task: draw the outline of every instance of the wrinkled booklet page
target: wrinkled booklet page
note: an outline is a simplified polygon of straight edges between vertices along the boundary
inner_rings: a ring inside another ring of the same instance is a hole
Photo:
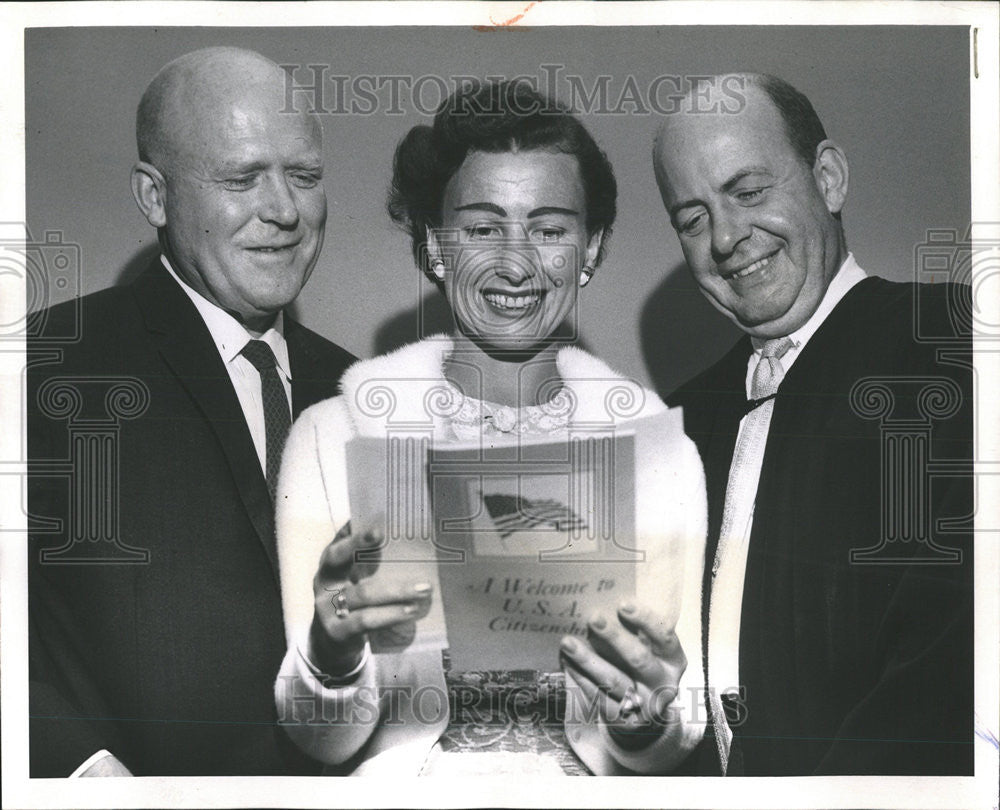
[[[367,525],[383,525],[385,536],[381,548],[371,553],[380,560],[376,577],[416,577],[422,571],[436,586],[437,597],[430,615],[414,625],[377,634],[372,643],[375,651],[439,645],[452,672],[514,670],[549,672],[559,671],[558,646],[562,635],[586,636],[586,618],[599,610],[613,614],[621,602],[634,598],[637,566],[644,564],[645,553],[636,547],[635,517],[636,461],[646,435],[659,437],[682,429],[678,412],[672,411],[607,430],[570,432],[553,439],[518,438],[510,442],[439,442],[411,435],[352,439],[347,449],[352,515]]]

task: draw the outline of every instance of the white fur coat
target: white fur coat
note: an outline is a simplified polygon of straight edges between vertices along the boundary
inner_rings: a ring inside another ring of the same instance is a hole
[[[384,766],[400,773],[415,773],[447,723],[447,716],[391,727],[378,723],[377,712],[355,712],[348,721],[328,723],[302,723],[302,695],[316,695],[316,705],[357,703],[385,684],[444,685],[439,651],[373,656],[354,686],[333,690],[323,688],[303,664],[301,653],[313,610],[312,582],[320,555],[340,527],[350,518],[345,447],[352,436],[381,436],[408,430],[443,441],[449,436],[447,419],[433,403],[445,389],[444,363],[454,348],[450,338],[439,336],[411,344],[389,354],[355,364],[343,375],[341,396],[313,405],[296,420],[286,445],[278,494],[277,533],[284,615],[290,647],[276,685],[277,707],[291,737],[312,756],[334,764],[348,759],[367,743],[366,760],[356,773],[370,773]],[[669,615],[688,657],[688,667],[678,699],[678,709],[692,719],[675,735],[638,752],[619,749],[603,728],[592,723],[566,729],[573,748],[594,773],[667,773],[699,741],[704,727],[696,713],[703,677],[701,662],[701,583],[706,528],[704,472],[695,446],[684,434],[678,411],[673,430],[653,441],[636,443],[636,547],[645,550],[647,563],[637,567],[637,602]],[[570,424],[614,426],[668,410],[654,393],[612,371],[606,364],[579,348],[565,346],[557,355],[557,370],[574,403]],[[425,572],[436,583],[434,568]]]

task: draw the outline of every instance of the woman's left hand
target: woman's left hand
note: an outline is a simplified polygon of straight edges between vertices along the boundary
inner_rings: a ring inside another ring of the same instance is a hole
[[[672,626],[651,611],[628,604],[620,606],[616,617],[594,614],[588,623],[588,635],[586,640],[571,636],[562,638],[560,650],[567,674],[579,685],[589,710],[596,706],[600,718],[608,727],[616,742],[627,748],[642,748],[660,736],[672,724],[684,722],[679,712],[670,710],[670,706],[677,694],[680,679],[687,666],[687,659]]]

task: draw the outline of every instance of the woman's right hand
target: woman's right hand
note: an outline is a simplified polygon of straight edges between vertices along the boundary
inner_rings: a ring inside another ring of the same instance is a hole
[[[314,616],[310,630],[308,658],[323,672],[334,677],[348,673],[358,668],[362,658],[368,633],[425,617],[430,607],[433,587],[429,582],[373,577],[378,568],[378,550],[383,544],[382,531],[370,528],[353,535],[348,521],[323,551],[314,581]]]
[[[617,744],[632,749],[644,747],[661,735],[683,724],[683,716],[672,705],[680,686],[680,679],[687,667],[687,658],[671,623],[659,614],[627,602],[620,605],[616,619],[598,612],[588,621],[588,640],[566,635],[562,640],[560,650],[567,673],[579,687],[589,709],[597,708],[596,717],[604,722]]]

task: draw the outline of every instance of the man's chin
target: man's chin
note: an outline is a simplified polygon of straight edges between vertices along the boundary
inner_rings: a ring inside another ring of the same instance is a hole
[[[787,336],[802,327],[815,311],[816,307],[795,306],[799,302],[794,302],[790,308],[773,310],[768,312],[734,317],[734,322],[746,333],[752,337],[765,340]]]
[[[297,281],[302,276],[289,271],[288,275],[267,286],[266,288],[253,291],[245,298],[248,310],[258,313],[275,315],[293,303],[299,295],[304,284]]]

